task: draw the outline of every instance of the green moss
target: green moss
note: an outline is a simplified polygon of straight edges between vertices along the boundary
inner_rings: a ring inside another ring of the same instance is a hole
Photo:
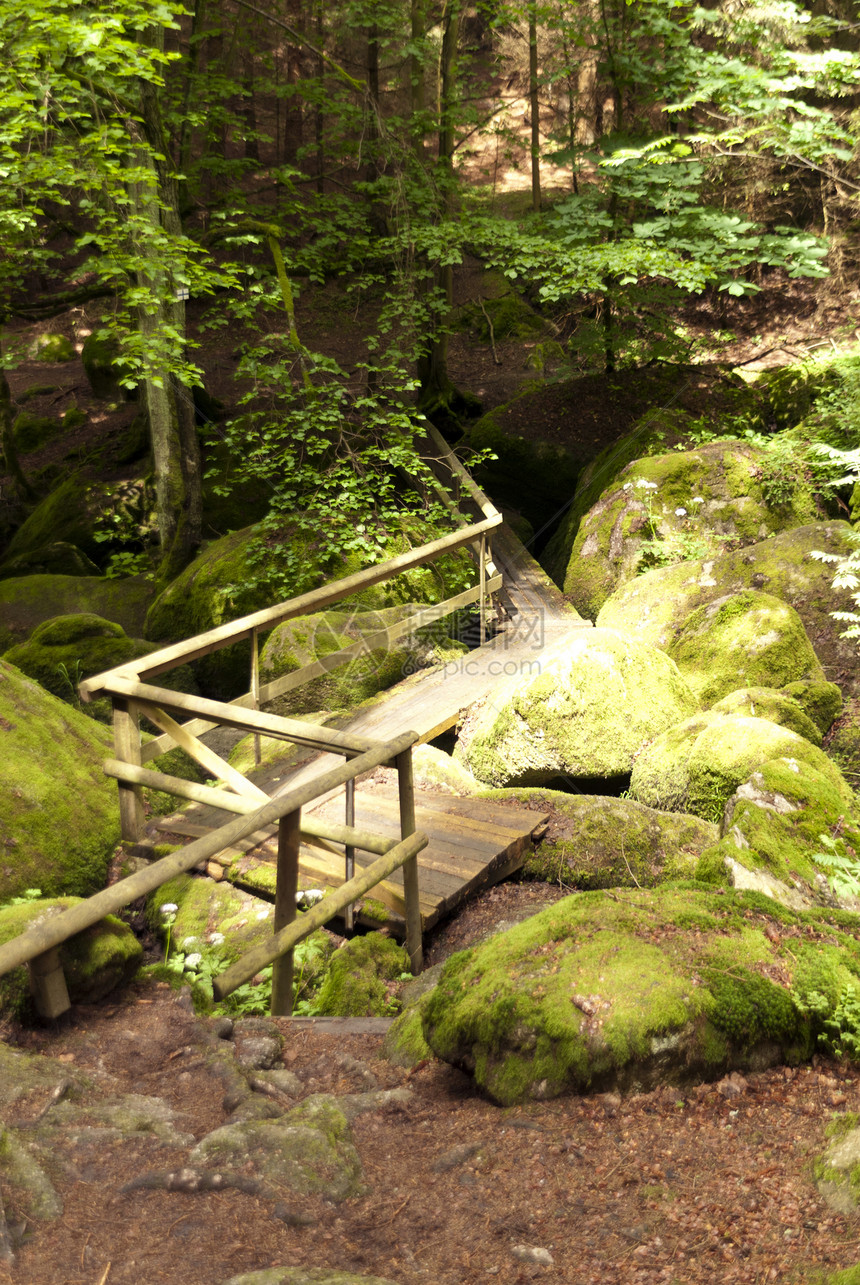
[[[94,332],[85,340],[81,354],[81,358],[85,373],[94,394],[98,398],[122,400],[127,394],[120,382],[128,373],[128,369],[119,358],[119,345],[113,338],[100,332]]]
[[[102,887],[112,853],[120,832],[115,786],[103,776],[102,764],[113,748],[107,731],[43,690],[8,663],[0,659],[0,759],[4,763],[0,797],[0,901],[33,886],[49,896],[65,893],[88,895]]]
[[[136,972],[143,955],[142,947],[128,926],[114,916],[106,916],[102,921],[67,940],[60,946],[60,957],[71,1001],[75,1003],[96,1003],[116,987],[129,982]],[[81,902],[75,896],[31,901],[18,905],[0,906],[0,946],[43,920]],[[34,1015],[27,969],[22,966],[0,977],[0,1013],[26,1021]]]
[[[406,951],[392,939],[372,931],[364,936],[354,937],[332,957],[326,977],[318,995],[317,1010],[321,1015],[338,1016],[381,1016],[391,1011],[389,991],[384,983],[395,981],[410,968]]]
[[[841,775],[823,752],[795,733],[762,719],[722,715],[710,712],[674,726],[644,747],[634,762],[631,778],[631,796],[652,807],[674,811],[686,811],[709,820],[720,821],[724,807],[735,790],[770,759],[785,758],[808,766],[825,777],[850,806],[851,793]]]
[[[658,1079],[716,1074],[729,1065],[761,1065],[781,1055],[797,1060],[815,1046],[812,1024],[796,1007],[790,993],[795,969],[804,985],[812,974],[796,964],[800,945],[822,956],[815,979],[832,969],[840,990],[860,962],[860,943],[831,924],[824,942],[815,920],[774,906],[766,896],[728,892],[716,895],[701,889],[664,888],[611,894],[585,893],[562,901],[517,927],[449,960],[424,1009],[423,1034],[436,1054],[472,1072],[480,1085],[502,1104],[614,1084],[646,1086]],[[780,944],[790,932],[791,950]]]
[[[34,346],[33,359],[45,363],[52,363],[67,362],[75,359],[76,353],[73,345],[67,336],[57,333],[46,333],[38,336]]]
[[[798,702],[784,692],[765,687],[744,687],[733,691],[712,706],[712,712],[734,716],[763,718],[778,725],[786,727],[819,748],[822,743],[822,733]]]
[[[15,419],[13,426],[13,437],[16,449],[24,455],[38,450],[62,431],[63,426],[59,420],[52,417],[33,415],[23,411]]]
[[[823,682],[824,675],[798,614],[786,603],[768,594],[748,590],[708,602],[677,623],[674,637],[666,649],[706,707],[710,706],[741,686],[780,688],[793,681]]]
[[[426,994],[417,1003],[412,1005],[397,1017],[387,1033],[383,1042],[383,1055],[397,1066],[414,1067],[420,1063],[433,1058],[434,1054],[424,1038],[422,1012],[427,1000]]]
[[[361,915],[363,919],[369,920],[381,923],[387,923],[389,916],[388,908],[382,903],[371,897],[366,897],[361,904]]]

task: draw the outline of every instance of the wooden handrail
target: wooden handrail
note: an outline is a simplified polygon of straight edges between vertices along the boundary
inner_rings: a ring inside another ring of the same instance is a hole
[[[216,999],[221,1000],[277,958],[293,949],[295,945],[414,857],[429,844],[428,837],[418,831],[398,843],[389,851],[296,920],[267,941],[249,951],[213,981],[213,992]]]
[[[499,513],[401,555],[293,598],[238,619],[179,643],[173,644],[126,664],[84,680],[79,686],[82,699],[88,702],[97,693],[107,689],[116,676],[137,680],[144,676],[151,677],[182,664],[188,663],[232,643],[250,637],[255,630],[268,629],[287,619],[315,612],[355,593],[434,559],[442,554],[472,543],[483,534],[500,526],[503,519]]]
[[[83,902],[47,919],[0,947],[0,976],[63,942],[69,937],[93,925],[130,902],[155,890],[177,874],[190,869],[257,830],[271,825],[287,814],[300,809],[322,794],[410,749],[417,739],[417,734],[408,732],[327,771],[314,780],[275,797],[250,813],[240,816],[179,850],[101,891]]]

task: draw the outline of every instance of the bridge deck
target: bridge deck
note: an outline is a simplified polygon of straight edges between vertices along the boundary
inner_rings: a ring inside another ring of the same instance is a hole
[[[325,719],[327,726],[384,741],[410,729],[418,733],[420,743],[427,743],[457,724],[464,710],[480,699],[491,699],[510,678],[534,672],[564,648],[573,632],[590,627],[564,601],[562,595],[507,527],[494,544],[494,558],[505,573],[503,629],[480,647],[454,662],[419,671],[360,708]],[[503,879],[520,867],[532,845],[532,833],[547,820],[541,814],[512,804],[420,791],[416,791],[416,827],[427,833],[431,843],[418,857],[423,928],[427,929],[480,888]],[[317,776],[340,761],[337,756],[293,750],[248,774],[255,784],[273,796]],[[385,771],[355,783],[355,825],[384,837],[399,838],[396,789],[380,781]],[[268,886],[276,853],[274,831],[253,835],[237,850],[222,855],[229,879],[253,889]],[[344,880],[344,855],[304,843],[300,855],[303,886],[337,886]],[[228,814],[203,804],[157,821],[157,830],[194,838],[225,822]],[[376,890],[375,899],[385,904],[391,929],[402,931],[402,876],[398,874]],[[318,800],[310,813],[328,821],[345,822],[343,789]],[[356,853],[357,870],[373,858]]]

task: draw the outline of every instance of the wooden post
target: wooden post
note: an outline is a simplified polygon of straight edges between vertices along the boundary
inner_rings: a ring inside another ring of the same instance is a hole
[[[419,893],[417,854],[405,862],[402,868],[406,917],[406,947],[413,975],[421,973],[423,961],[422,926]],[[397,769],[401,827],[401,841],[416,832],[411,748],[395,757],[395,765]]]
[[[274,927],[276,933],[294,921],[296,914],[296,897],[298,882],[301,809],[285,815],[280,819],[278,833],[277,878],[274,917]],[[291,1016],[293,1008],[293,950],[290,949],[273,962],[271,1016]]]
[[[59,947],[54,947],[34,958],[29,963],[30,985],[39,1014],[46,1019],[54,1019],[68,1010],[71,1006],[59,952]]]
[[[251,685],[250,689],[254,709],[259,710],[260,706],[259,639],[259,629],[255,627],[251,634]],[[261,740],[259,732],[254,734],[254,761],[258,767],[261,763]]]
[[[138,711],[131,702],[113,696],[113,723],[115,755],[118,760],[137,766],[141,766],[141,746]],[[124,840],[136,842],[143,836],[145,827],[142,786],[118,781],[121,836]]]
[[[347,827],[354,828],[355,818],[355,780],[349,780],[345,786],[345,823]],[[345,844],[345,882],[349,881],[354,877],[355,869],[355,846],[351,844]],[[351,931],[354,927],[354,907],[351,903],[344,911],[344,920],[345,928]]]
[[[482,646],[486,640],[486,620],[487,616],[486,605],[486,582],[487,548],[486,536],[482,535],[480,540],[479,577],[480,590],[479,607],[479,640]]]

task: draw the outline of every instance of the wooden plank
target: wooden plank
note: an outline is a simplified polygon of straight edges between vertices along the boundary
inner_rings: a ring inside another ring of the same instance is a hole
[[[146,717],[162,731],[169,735],[189,756],[214,775],[224,780],[227,786],[237,794],[255,801],[268,801],[269,795],[252,782],[220,756],[192,735],[164,711],[150,705],[145,708]]]

